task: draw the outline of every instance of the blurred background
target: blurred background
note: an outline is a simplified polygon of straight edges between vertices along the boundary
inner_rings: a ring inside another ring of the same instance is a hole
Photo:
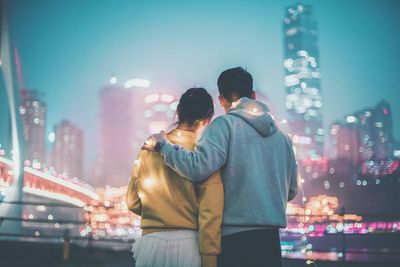
[[[400,262],[400,72],[400,29],[400,1],[390,0],[221,1],[35,0],[0,0],[0,266],[134,266],[130,253],[131,244],[140,233],[140,218],[126,209],[125,196],[133,163],[141,145],[151,133],[171,129],[180,94],[194,86],[205,87],[214,97],[218,116],[223,113],[217,101],[217,78],[224,69],[239,66],[246,68],[253,76],[257,98],[269,106],[281,128],[290,134],[294,143],[304,191],[288,206],[288,227],[281,231],[281,244],[286,266],[398,266]]]

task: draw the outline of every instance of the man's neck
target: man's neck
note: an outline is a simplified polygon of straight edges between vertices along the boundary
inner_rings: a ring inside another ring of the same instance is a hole
[[[177,126],[177,129],[184,130],[182,131],[187,131],[196,133],[198,128],[198,126],[196,125],[190,125],[186,123],[182,123]]]

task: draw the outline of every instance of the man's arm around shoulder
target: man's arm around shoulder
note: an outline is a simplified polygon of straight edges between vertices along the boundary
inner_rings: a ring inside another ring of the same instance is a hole
[[[229,126],[224,116],[220,116],[211,123],[206,129],[194,150],[187,150],[180,146],[171,144],[165,140],[159,152],[163,155],[165,163],[180,175],[186,177],[191,180],[197,182],[202,181],[221,168],[226,163],[230,134]]]

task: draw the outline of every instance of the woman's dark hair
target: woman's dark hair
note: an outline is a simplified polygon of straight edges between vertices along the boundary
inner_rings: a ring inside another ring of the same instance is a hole
[[[178,124],[186,123],[192,125],[198,120],[211,119],[214,114],[214,107],[212,98],[210,94],[203,88],[190,88],[182,95],[179,101],[177,108],[178,120]]]
[[[235,95],[240,98],[243,97],[251,97],[253,89],[253,79],[250,73],[241,67],[235,67],[222,72],[219,77],[217,83],[220,95],[226,99],[232,102],[233,100],[233,96]]]

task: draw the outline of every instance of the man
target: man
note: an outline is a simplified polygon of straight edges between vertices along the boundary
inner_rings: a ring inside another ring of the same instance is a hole
[[[278,267],[282,266],[279,233],[279,228],[286,227],[286,203],[295,197],[299,190],[297,166],[290,138],[278,128],[266,105],[255,100],[255,93],[253,89],[253,79],[250,73],[239,66],[222,72],[218,79],[219,100],[226,113],[213,121],[206,130],[193,151],[189,151],[181,147],[168,142],[164,133],[153,135],[143,148],[157,151],[163,155],[165,163],[179,174],[195,182],[200,182],[208,177],[217,170],[221,168],[225,194],[224,217],[222,227],[222,251],[218,258],[218,266],[240,266],[244,267],[259,266],[265,266]]]

